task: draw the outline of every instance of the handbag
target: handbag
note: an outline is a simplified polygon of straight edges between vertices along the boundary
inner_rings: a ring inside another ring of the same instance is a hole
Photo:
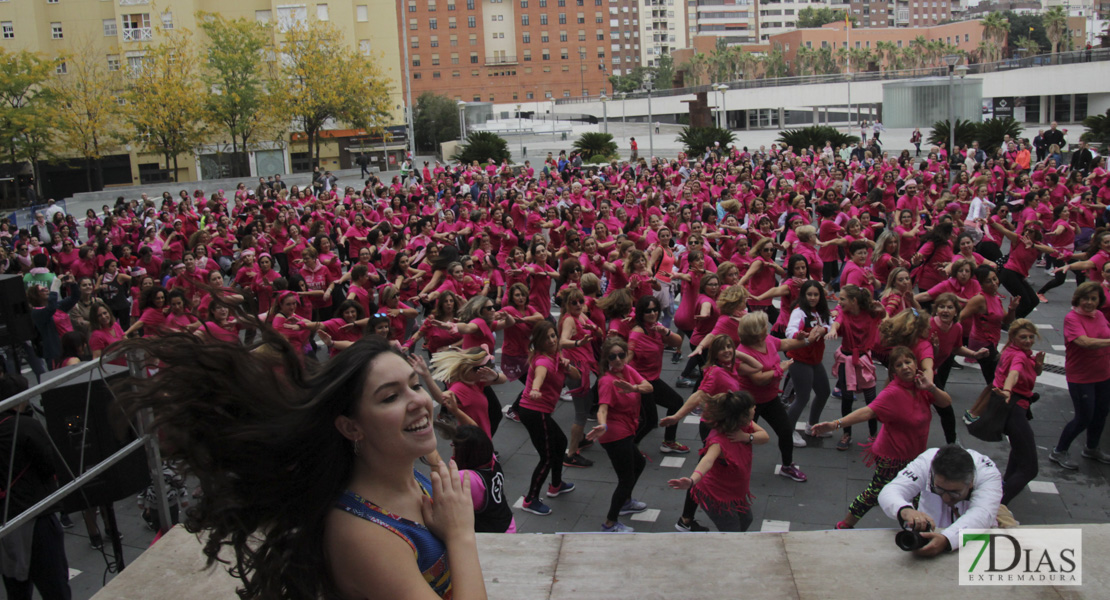
[[[994,391],[992,386],[986,386],[979,396],[972,410],[980,415],[976,421],[967,424],[969,434],[981,440],[989,442],[997,442],[1003,440],[1003,432],[1009,413],[1013,408],[1014,402],[1007,402],[1006,398]]]

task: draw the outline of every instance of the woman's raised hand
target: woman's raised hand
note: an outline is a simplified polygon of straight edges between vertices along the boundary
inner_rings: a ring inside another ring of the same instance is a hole
[[[457,464],[452,459],[448,464],[440,463],[431,469],[431,478],[433,492],[431,498],[423,496],[421,508],[425,526],[437,537],[449,544],[463,537],[474,535],[474,509],[471,497],[469,478],[460,479]]]

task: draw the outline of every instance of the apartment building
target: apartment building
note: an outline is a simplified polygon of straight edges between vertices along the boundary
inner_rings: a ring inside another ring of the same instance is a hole
[[[392,125],[404,125],[400,47],[392,3],[375,0],[329,0],[323,3],[292,0],[105,0],[0,0],[0,46],[9,51],[30,50],[52,57],[89,51],[102,55],[108,69],[117,70],[139,65],[149,46],[156,41],[155,29],[191,29],[202,43],[204,39],[197,22],[197,11],[218,13],[228,18],[243,18],[278,24],[273,30],[276,44],[283,26],[315,20],[331,22],[348,44],[364,54],[375,53],[385,74],[391,81],[394,111]],[[180,155],[176,175],[161,156],[143,154],[129,144],[102,160],[106,185],[209,179],[227,176],[227,165],[221,158],[231,152],[231,144],[214,139],[210,145],[200,148],[197,156]],[[403,155],[405,144],[402,126],[393,141],[384,144],[380,136],[372,138],[362,131],[337,129],[326,132],[321,147],[322,168],[350,168],[358,150],[368,144],[374,148],[374,160],[389,161]],[[282,142],[261,142],[249,152],[248,160],[252,176],[311,170],[306,143],[292,135]],[[56,186],[46,191],[61,197],[80,190],[66,186],[84,186],[84,177],[75,175],[74,168],[84,164],[76,160],[74,164],[43,165],[42,180],[56,179]],[[70,76],[64,63],[57,67],[57,77]]]
[[[635,0],[397,0],[398,27],[402,42],[408,45],[413,98],[427,91],[445,94],[458,100],[503,103],[595,95],[609,90],[608,75],[623,73],[641,64],[639,20],[640,8]]]
[[[660,57],[670,54],[674,50],[688,47],[688,34],[690,25],[688,23],[689,7],[685,5],[684,0],[642,0],[640,25],[641,47],[641,63],[646,66],[656,66]]]
[[[834,7],[846,6],[857,19],[857,26],[862,28],[879,27],[924,27],[936,25],[953,19],[953,14],[960,15],[965,10],[958,0],[852,0],[846,4],[834,4]]]

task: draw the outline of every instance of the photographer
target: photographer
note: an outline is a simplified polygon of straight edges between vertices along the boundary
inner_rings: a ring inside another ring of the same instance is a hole
[[[983,529],[995,527],[1002,494],[1002,477],[992,460],[981,454],[952,444],[938,449],[928,449],[909,464],[879,493],[878,502],[882,509],[889,517],[897,519],[903,528],[919,532],[929,543],[913,552],[919,556],[934,556],[946,551],[958,550],[960,529]],[[914,508],[914,499],[918,497],[917,508]]]

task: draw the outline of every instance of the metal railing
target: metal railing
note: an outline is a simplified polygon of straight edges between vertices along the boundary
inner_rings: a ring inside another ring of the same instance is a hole
[[[141,413],[135,424],[137,438],[100,462],[87,468],[82,464],[76,465],[76,471],[67,463],[59,450],[54,448],[72,480],[16,516],[8,518],[11,494],[6,495],[3,506],[3,520],[0,526],[0,540],[53,507],[63,499],[74,493],[137,450],[145,448],[151,477],[158,501],[160,524],[165,532],[171,527],[165,480],[162,474],[162,461],[157,439],[148,432],[152,418],[150,410]],[[90,389],[96,372],[101,369],[101,362],[97,360],[78,365],[70,370],[0,402],[0,413],[40,396],[44,392],[61,386],[70,381],[88,373]],[[145,377],[145,369],[141,359],[128,355],[129,375],[136,377]],[[19,423],[17,418],[10,448],[10,460],[14,463]],[[13,471],[10,465],[4,490],[11,490]],[[82,417],[87,424],[89,403],[86,402],[86,412]],[[82,438],[82,449],[86,443]]]
[[[855,72],[850,74],[840,73],[819,75],[776,77],[729,81],[720,83],[734,90],[834,83],[913,79],[934,76],[947,76],[947,66],[942,65],[911,69]],[[1007,59],[995,62],[969,64],[966,74],[973,75],[1028,68],[1081,63],[1110,61],[1110,47],[1089,50],[1082,50]],[[704,92],[713,92],[714,83],[696,86],[652,91],[650,95],[654,98],[688,95]],[[575,104],[597,102],[600,96],[557,99],[556,104]],[[625,99],[640,99],[649,97],[647,91],[627,93]]]

